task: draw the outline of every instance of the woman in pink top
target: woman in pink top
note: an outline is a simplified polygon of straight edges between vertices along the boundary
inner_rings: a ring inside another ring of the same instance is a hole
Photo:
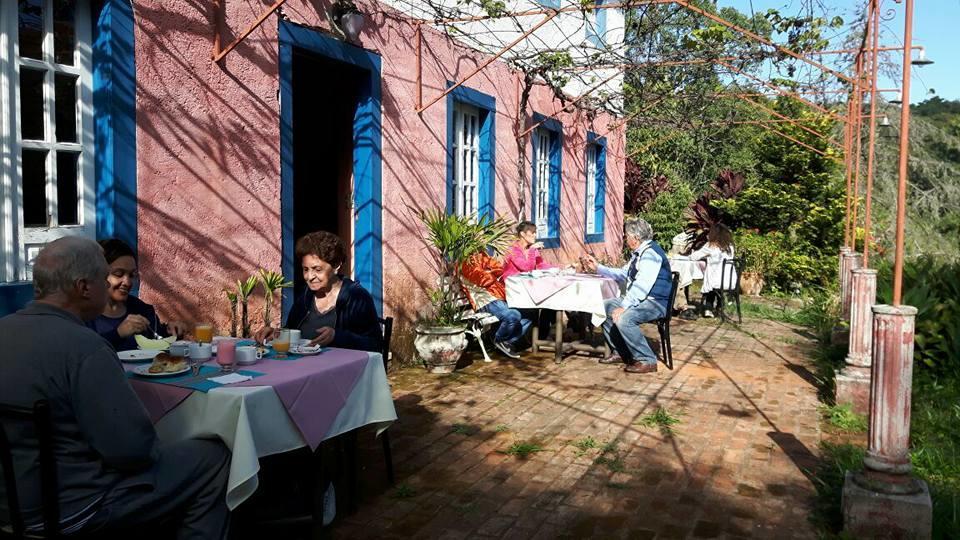
[[[517,229],[518,240],[504,253],[504,259],[502,279],[506,280],[509,276],[538,269],[554,268],[555,266],[544,261],[538,249],[543,245],[536,241],[536,225],[528,221],[523,221],[518,224]]]

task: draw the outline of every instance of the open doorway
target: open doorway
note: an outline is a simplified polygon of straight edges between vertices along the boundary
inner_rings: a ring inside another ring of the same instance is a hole
[[[293,234],[294,240],[311,231],[324,230],[339,235],[347,249],[347,259],[340,271],[347,276],[353,275],[353,196],[355,119],[363,85],[369,84],[369,73],[352,65],[294,47],[292,60],[293,134]],[[303,285],[299,261],[294,261],[295,289],[301,291]]]

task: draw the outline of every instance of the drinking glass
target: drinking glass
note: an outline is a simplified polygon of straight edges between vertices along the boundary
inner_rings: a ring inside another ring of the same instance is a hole
[[[235,361],[236,342],[232,340],[223,340],[218,343],[217,348],[216,361],[221,367],[221,371],[226,372],[232,372]]]
[[[213,336],[213,327],[211,323],[198,323],[195,327],[194,332],[194,336],[197,342],[202,343],[211,343]]]
[[[279,333],[272,343],[272,347],[276,353],[276,358],[286,358],[290,347],[290,333],[289,329],[281,329]]]

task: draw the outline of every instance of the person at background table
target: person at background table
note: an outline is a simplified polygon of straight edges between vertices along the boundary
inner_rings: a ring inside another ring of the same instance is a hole
[[[509,307],[505,301],[506,293],[502,274],[504,269],[499,261],[481,251],[470,256],[462,265],[463,285],[468,300],[475,311],[483,311],[494,315],[500,322],[494,338],[494,346],[505,355],[518,360],[519,343],[530,328],[531,321],[523,317],[520,311]]]
[[[666,253],[653,238],[652,227],[642,219],[625,221],[625,241],[632,254],[627,264],[620,268],[608,267],[597,263],[596,259],[589,255],[584,255],[582,259],[585,269],[626,284],[625,295],[621,298],[604,301],[607,317],[602,326],[605,338],[613,353],[599,362],[605,364],[626,363],[624,370],[631,373],[657,372],[657,357],[640,329],[640,324],[664,317],[672,287],[671,271]]]
[[[88,327],[94,330],[109,342],[118,351],[138,349],[134,335],[143,335],[154,339],[154,333],[160,336],[183,335],[188,329],[185,323],[176,321],[165,324],[161,323],[153,306],[144,302],[130,292],[137,287],[139,280],[139,270],[136,255],[130,246],[118,239],[107,239],[99,242],[109,267],[108,284],[108,299],[102,313],[87,323]]]
[[[0,393],[2,403],[31,409],[38,400],[48,400],[53,421],[53,450],[56,467],[61,529],[66,533],[79,532],[96,539],[122,530],[126,539],[163,522],[177,526],[177,539],[226,539],[230,514],[225,500],[231,454],[219,440],[190,439],[168,444],[159,443],[149,417],[130,385],[112,346],[83,324],[101,315],[107,302],[109,268],[98,243],[82,237],[65,237],[47,244],[38,254],[33,267],[35,301],[16,313],[0,319],[4,350],[0,370]],[[32,429],[8,431],[22,510],[29,531],[38,532],[42,526],[38,441]]]
[[[301,270],[306,287],[294,302],[286,318],[286,327],[300,330],[302,338],[309,339],[312,345],[317,345],[376,352],[380,352],[382,347],[382,332],[372,296],[359,284],[339,273],[346,257],[343,243],[338,236],[324,230],[303,235],[295,244],[295,257],[301,264]],[[262,342],[276,334],[277,329],[265,327],[254,333],[257,341]]]
[[[706,244],[689,255],[690,260],[705,260],[707,264],[704,273],[703,284],[701,290],[704,303],[704,317],[714,317],[712,311],[719,300],[719,295],[716,291],[721,289],[725,290],[732,289],[736,280],[735,269],[725,277],[727,284],[721,284],[723,262],[734,258],[734,245],[731,231],[724,225],[719,223],[712,226],[709,231]]]
[[[535,224],[529,221],[521,221],[517,227],[517,241],[508,248],[503,256],[503,265],[502,276],[503,280],[512,275],[528,272],[533,270],[555,268],[552,264],[546,262],[542,257],[540,251],[543,245],[535,239],[537,228]]]

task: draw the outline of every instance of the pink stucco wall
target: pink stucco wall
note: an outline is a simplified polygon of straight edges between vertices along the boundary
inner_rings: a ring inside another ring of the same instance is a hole
[[[212,2],[185,0],[135,1],[136,30],[139,233],[144,297],[157,305],[164,317],[226,321],[228,307],[220,289],[260,267],[280,268],[280,181],[277,18],[272,16],[218,66],[210,61],[215,16]],[[405,204],[445,206],[446,152],[446,103],[443,99],[420,115],[415,113],[416,83],[414,26],[385,6],[367,1],[360,8],[369,15],[361,46],[382,56],[383,156],[383,267],[385,312],[409,323],[424,301],[423,290],[433,282],[422,228],[410,219]],[[556,116],[564,125],[561,225],[561,248],[547,251],[546,257],[557,262],[573,261],[584,249],[585,141],[587,129],[608,136],[606,243],[590,245],[594,252],[618,253],[621,244],[624,136],[622,129],[608,133],[610,118],[601,115],[592,122],[579,113]],[[496,97],[496,211],[504,218],[518,217],[517,150],[513,127],[518,104],[518,74],[496,61],[467,82],[467,86]],[[447,80],[458,80],[484,60],[483,56],[457,45],[438,32],[424,30],[424,101],[440,92]],[[228,2],[225,43],[249,24],[269,2]],[[291,0],[282,9],[291,22],[325,27],[322,2]],[[550,116],[560,106],[544,88],[534,89],[530,110]]]

